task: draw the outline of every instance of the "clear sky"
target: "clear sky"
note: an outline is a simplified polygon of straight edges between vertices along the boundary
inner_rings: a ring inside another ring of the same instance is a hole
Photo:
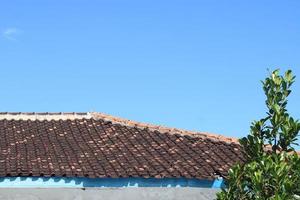
[[[250,1],[232,0],[169,0],[139,0],[135,1],[129,0],[42,0],[3,0],[0,6],[0,111],[76,111],[80,112],[91,111],[103,112],[134,120],[187,129],[204,131],[239,137],[248,133],[250,122],[265,115],[264,97],[260,81],[268,75],[267,68],[292,69],[298,78],[290,99],[289,109],[295,118],[300,118],[300,0],[281,1],[271,0],[254,0]]]

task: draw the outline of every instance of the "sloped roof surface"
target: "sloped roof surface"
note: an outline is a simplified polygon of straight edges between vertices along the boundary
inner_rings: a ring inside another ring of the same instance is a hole
[[[226,177],[228,169],[234,164],[244,160],[239,146],[234,139],[203,133],[191,132],[138,123],[97,113],[0,113],[0,176],[44,176],[89,177],[93,178],[100,177],[142,177],[171,178],[178,177],[214,180],[216,174]]]

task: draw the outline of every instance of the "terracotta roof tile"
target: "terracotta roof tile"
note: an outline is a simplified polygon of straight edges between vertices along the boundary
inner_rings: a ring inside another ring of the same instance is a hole
[[[243,161],[243,157],[236,139],[213,134],[193,132],[141,123],[110,116],[100,113],[0,113],[0,176],[36,176],[96,177],[145,177],[167,178],[178,177],[205,179],[213,179],[215,174],[226,176],[228,169],[235,163]]]

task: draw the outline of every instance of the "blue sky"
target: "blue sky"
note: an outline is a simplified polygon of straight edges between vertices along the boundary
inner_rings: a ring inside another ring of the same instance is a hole
[[[145,1],[101,0],[95,1],[75,0],[45,1],[21,0],[9,1],[1,1],[0,12],[0,77],[0,111],[94,111],[103,112],[135,120],[181,128],[211,132],[238,137],[248,134],[250,122],[265,115],[264,97],[260,81],[268,75],[267,68],[292,69],[298,78],[290,98],[289,108],[293,117],[300,118],[300,0],[280,1],[255,0],[251,1],[229,0],[199,0]]]

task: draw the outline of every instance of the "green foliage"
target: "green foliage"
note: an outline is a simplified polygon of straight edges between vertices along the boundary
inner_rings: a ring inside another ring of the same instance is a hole
[[[286,108],[288,101],[287,99],[291,92],[291,87],[294,82],[295,78],[290,70],[283,75],[280,75],[279,70],[274,70],[271,75],[262,82],[264,92],[267,98],[265,102],[268,109],[267,116],[259,121],[254,121],[251,126],[251,130],[248,136],[240,139],[240,144],[242,145],[246,159],[246,163],[238,164],[230,170],[226,182],[226,187],[218,195],[218,200],[290,200],[299,199],[300,191],[300,159],[293,147],[296,143],[298,134],[300,130],[300,124],[298,120],[294,120],[288,113]]]

